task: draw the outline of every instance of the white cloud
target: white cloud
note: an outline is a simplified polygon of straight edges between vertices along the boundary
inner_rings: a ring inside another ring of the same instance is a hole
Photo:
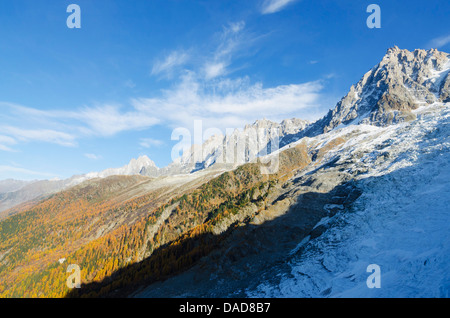
[[[105,137],[109,137],[124,131],[145,129],[158,123],[160,119],[135,111],[121,112],[119,106],[105,105],[96,107],[83,109],[76,114],[72,114],[73,117],[78,119],[87,125],[87,129],[84,130],[85,132]]]
[[[39,141],[58,144],[59,145],[70,147],[76,145],[76,136],[71,134],[59,131],[48,129],[26,129],[9,126],[0,127],[1,132],[12,136],[16,139],[22,141]]]
[[[7,144],[16,144],[16,140],[14,138],[7,136],[0,135],[0,143]]]
[[[15,152],[15,150],[9,147],[12,145],[14,145],[17,143],[15,139],[8,136],[4,136],[0,135],[0,151]]]
[[[429,42],[428,47],[435,48],[440,48],[450,43],[450,35],[445,35],[447,36],[444,36],[436,38],[433,39]]]
[[[158,147],[164,144],[163,143],[161,140],[157,140],[152,138],[142,138],[140,141],[140,145],[145,148]]]
[[[245,21],[239,21],[230,23],[223,27],[222,33],[216,34],[215,38],[218,42],[217,45],[210,55],[203,58],[204,61],[200,72],[203,76],[205,80],[210,80],[220,76],[223,76],[229,74],[228,68],[232,61],[232,55],[246,46],[251,42],[243,31],[245,27]]]
[[[92,160],[98,160],[102,159],[102,156],[88,153],[84,154],[85,157]]]
[[[133,109],[123,109],[123,107],[110,105],[101,105],[93,107],[85,107],[75,111],[45,110],[45,111],[13,104],[4,103],[0,103],[9,107],[4,113],[8,113],[13,114],[17,121],[9,120],[7,125],[2,126],[0,122],[0,142],[0,150],[9,151],[13,151],[9,146],[21,142],[46,142],[68,147],[72,147],[77,146],[77,140],[86,136],[103,137],[111,137],[124,131],[141,130],[148,128],[158,123],[159,119]]]
[[[292,3],[296,0],[265,0],[262,5],[261,12],[263,14],[271,14],[280,11],[285,8],[288,4]]]
[[[155,98],[139,98],[132,100],[133,106],[142,113],[159,118],[173,127],[179,126],[190,128],[196,118],[203,120],[204,127],[215,127],[220,129],[231,128],[241,128],[246,124],[263,117],[278,121],[291,116],[300,116],[306,119],[311,119],[311,110],[318,109],[321,95],[322,85],[321,81],[317,81],[300,84],[283,85],[266,88],[260,83],[251,84],[249,78],[227,79],[205,82],[192,72],[182,77],[181,81],[174,89],[164,91],[163,96]]]
[[[237,33],[243,30],[245,26],[245,22],[243,21],[239,21],[237,22],[233,22],[229,23],[229,28],[228,28],[231,32],[236,33]]]
[[[15,150],[7,146],[0,144],[0,151],[13,152],[15,152]]]
[[[245,25],[245,21],[235,21],[223,26],[222,30],[214,35],[211,43],[207,47],[197,48],[193,47],[186,49],[181,49],[172,51],[162,58],[154,62],[150,75],[160,76],[171,79],[181,76],[183,73],[193,71],[184,67],[189,63],[195,69],[197,74],[202,74],[205,80],[210,80],[217,77],[225,75],[229,73],[227,69],[231,63],[232,55],[241,49],[249,45],[252,41],[247,36],[244,31]]]
[[[216,63],[206,64],[204,67],[204,71],[205,77],[207,80],[212,79],[219,76],[224,75],[226,72],[226,66],[224,62],[220,62]]]
[[[169,78],[173,76],[173,73],[176,68],[185,64],[189,60],[189,56],[186,52],[182,51],[173,51],[168,55],[161,61],[156,61],[153,66],[151,73],[151,75],[158,75],[163,74]]]

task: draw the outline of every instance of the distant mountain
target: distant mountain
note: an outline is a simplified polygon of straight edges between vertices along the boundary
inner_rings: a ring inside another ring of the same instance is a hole
[[[258,120],[251,125],[246,125],[242,131],[237,129],[228,135],[214,135],[207,140],[201,145],[194,145],[179,158],[161,171],[163,175],[170,175],[184,173],[189,173],[214,166],[227,167],[230,169],[251,161],[258,157],[266,155],[289,143],[290,136],[299,134],[309,123],[308,121],[294,118],[283,120],[280,124],[266,119]]]
[[[31,182],[24,184],[20,187],[7,192],[0,193],[0,218],[5,215],[5,211],[26,202],[43,198],[48,195],[62,190],[78,183],[72,179],[60,180],[43,180]],[[9,211],[6,215],[14,214],[16,211]]]
[[[0,194],[17,191],[26,185],[31,183],[35,181],[26,181],[10,179],[6,179],[8,180],[1,180],[0,183]]]
[[[93,172],[83,175],[82,178],[90,179],[99,178],[103,178],[115,175],[145,175],[154,176],[158,175],[159,168],[156,165],[151,159],[144,155],[136,159],[132,159],[128,164],[120,168],[112,168],[104,170],[100,172]]]
[[[219,168],[232,169],[238,166],[251,161],[258,157],[266,155],[279,148],[279,144],[272,146],[271,142],[278,141],[282,146],[291,143],[290,136],[299,134],[302,131],[310,124],[308,121],[295,118],[283,120],[280,124],[266,119],[256,121],[252,124],[246,125],[242,130],[236,129],[229,135],[214,135],[209,138],[201,145],[193,145],[179,157],[166,167],[160,168],[149,158],[145,155],[136,159],[132,159],[130,163],[120,168],[107,169],[100,172],[93,172],[74,177],[72,183],[79,183],[86,180],[97,178],[103,178],[114,175],[139,175],[152,177],[169,176],[184,174],[188,174],[211,167]]]
[[[246,125],[242,131],[237,129],[230,135],[226,136],[222,135],[210,137],[203,145],[194,145],[180,157],[166,167],[160,168],[149,158],[145,155],[131,161],[125,166],[118,168],[111,168],[98,172],[91,172],[86,174],[78,175],[62,180],[43,180],[30,183],[16,181],[16,183],[4,181],[4,189],[8,185],[9,193],[0,193],[0,212],[4,211],[27,201],[34,200],[79,184],[85,181],[100,178],[104,178],[115,175],[129,176],[136,175],[155,177],[170,176],[184,174],[188,174],[211,167],[229,170],[279,148],[271,146],[270,142],[276,140],[283,144],[287,144],[291,135],[296,135],[306,127],[310,122],[293,118],[277,123],[267,120],[258,120],[252,125]]]

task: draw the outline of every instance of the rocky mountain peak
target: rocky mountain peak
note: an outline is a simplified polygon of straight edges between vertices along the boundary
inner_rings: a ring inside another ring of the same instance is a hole
[[[142,155],[136,159],[132,159],[129,164],[128,166],[133,168],[152,167],[156,167],[156,165],[148,156],[144,155]]]
[[[389,48],[388,49],[386,53],[386,56],[391,54],[395,54],[399,52],[400,51],[402,51],[397,47],[399,46],[394,45],[393,47]]]
[[[329,131],[341,125],[364,123],[382,126],[403,121],[409,121],[415,119],[412,109],[438,102],[448,102],[450,89],[450,54],[433,49],[427,50],[416,49],[412,52],[395,46],[388,49],[381,62],[364,75],[359,82],[351,87],[349,93],[323,118],[310,126],[306,135],[315,135]]]

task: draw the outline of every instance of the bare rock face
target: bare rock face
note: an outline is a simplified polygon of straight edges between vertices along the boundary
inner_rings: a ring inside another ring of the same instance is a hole
[[[450,102],[450,73],[447,73],[447,74],[444,80],[442,81],[439,93],[440,95],[440,99],[445,103]]]
[[[218,167],[235,167],[253,160],[258,157],[266,155],[291,142],[291,136],[295,136],[305,129],[310,124],[308,121],[295,118],[290,119],[286,119],[279,123],[264,119],[255,121],[253,124],[246,125],[243,130],[235,129],[231,134],[223,135],[216,135],[212,136],[201,145],[193,145],[190,150],[183,153],[182,157],[177,159],[167,167],[160,170],[161,174],[166,175],[189,173],[208,168],[213,166]],[[277,144],[272,146],[272,141]]]
[[[433,49],[427,50],[418,49],[412,52],[394,47],[389,49],[381,62],[364,75],[362,79],[355,85],[351,87],[349,93],[323,118],[310,126],[304,134],[310,136],[330,131],[342,124],[373,124],[379,126],[384,126],[404,121],[410,121],[415,119],[415,115],[411,111],[419,107],[437,102],[448,102],[450,98],[450,79],[449,75],[450,67],[450,54]]]

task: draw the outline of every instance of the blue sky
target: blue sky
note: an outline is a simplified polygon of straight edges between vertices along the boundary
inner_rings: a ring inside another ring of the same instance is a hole
[[[293,117],[315,120],[322,116],[339,101],[362,75],[379,62],[388,48],[394,46],[410,50],[435,47],[450,53],[450,5],[448,1],[436,1],[288,0],[203,1],[173,0],[76,0],[64,1],[42,0],[1,0],[0,6],[0,178],[32,179],[65,178],[72,175],[122,166],[131,159],[146,154],[161,168],[171,162],[171,149],[177,142],[170,139],[175,127],[191,128],[195,119],[203,119],[203,128],[238,128],[262,118],[278,121]],[[381,29],[369,29],[366,25],[367,5],[377,3],[381,9]],[[81,7],[81,29],[70,29],[66,27],[67,6],[73,3]]]

